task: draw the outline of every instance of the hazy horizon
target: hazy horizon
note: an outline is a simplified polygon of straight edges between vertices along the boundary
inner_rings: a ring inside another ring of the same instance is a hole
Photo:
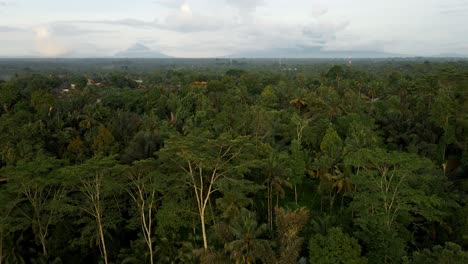
[[[468,22],[468,1],[460,0],[437,1],[409,0],[381,1],[309,0],[286,1],[276,0],[223,0],[219,1],[197,0],[143,0],[133,3],[122,0],[114,0],[69,2],[54,0],[33,1],[29,0],[0,0],[0,57],[39,57],[89,58],[124,57],[128,54],[137,57],[149,57],[208,58],[225,57],[270,58],[274,57],[315,58],[367,57],[371,58],[428,56],[468,57],[468,29],[462,26]]]

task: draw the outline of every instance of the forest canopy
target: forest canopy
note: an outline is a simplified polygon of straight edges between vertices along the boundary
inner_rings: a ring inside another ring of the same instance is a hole
[[[345,263],[468,263],[468,65],[466,61],[381,60],[375,61],[359,60],[351,65],[337,60],[307,61],[266,61],[217,59],[212,61],[191,60],[161,63],[143,60],[97,61],[48,62],[25,69],[25,61],[1,63],[0,101],[0,263]],[[102,64],[114,64],[112,70]]]

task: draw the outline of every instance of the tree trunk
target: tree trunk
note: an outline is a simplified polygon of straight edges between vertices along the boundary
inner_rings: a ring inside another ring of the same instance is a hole
[[[271,183],[268,183],[267,190],[268,191],[267,198],[268,216],[268,225],[270,230],[272,229],[273,221],[272,222],[273,216],[272,217],[273,211],[273,200],[272,202],[273,197]]]
[[[149,242],[148,248],[149,246],[150,260],[150,264],[153,264],[154,263],[153,254],[152,242]]]
[[[150,264],[153,264],[154,263],[153,254],[153,250],[151,246],[150,251],[150,255],[151,253],[150,258]]]
[[[206,250],[208,249],[207,240],[206,230],[205,227],[205,219],[204,208],[203,210],[200,214],[200,217],[202,229],[202,234],[203,238],[204,248]]]
[[[99,217],[98,221],[99,233],[103,254],[105,264],[108,264],[108,259],[106,246],[105,241],[103,228],[101,220],[99,214],[98,218]]]
[[[3,238],[0,238],[0,264],[2,264],[3,258]]]
[[[297,190],[297,186],[295,183],[294,188],[295,202],[297,206],[298,204],[298,197]]]
[[[41,242],[43,254],[46,258],[47,255],[47,252],[45,238],[41,238]]]
[[[278,208],[279,206],[279,195],[277,192],[276,199],[276,207],[274,208]]]
[[[320,194],[320,212],[323,213],[323,194]]]
[[[149,210],[148,215],[148,222],[146,225],[144,221],[143,224],[143,228],[144,228],[143,232],[146,234],[145,237],[149,251],[150,259],[150,264],[152,264],[154,263],[153,256],[153,244],[151,238],[152,223],[151,220],[152,214],[152,210],[150,206]],[[144,215],[144,209],[143,207],[142,217],[143,215],[142,220],[145,221],[146,221],[146,219]]]
[[[332,191],[330,191],[330,206],[329,211],[331,215],[332,210],[334,206],[334,204],[336,197],[337,194]]]

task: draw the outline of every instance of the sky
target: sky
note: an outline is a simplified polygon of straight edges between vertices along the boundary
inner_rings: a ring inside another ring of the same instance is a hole
[[[22,57],[27,56],[50,57],[102,57],[111,56],[138,43],[173,57],[219,57],[245,53],[253,54],[267,50],[290,49],[332,51],[361,51],[382,52],[407,56],[434,56],[442,54],[456,54],[468,56],[468,0],[182,0],[0,0],[0,57]]]

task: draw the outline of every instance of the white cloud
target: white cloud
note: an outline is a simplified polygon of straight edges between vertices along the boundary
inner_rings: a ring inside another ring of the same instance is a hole
[[[265,0],[225,0],[227,4],[237,9],[237,16],[236,18],[237,22],[246,23],[248,23],[252,21],[256,10],[259,6],[261,6],[265,4]]]
[[[35,28],[35,36],[37,51],[41,56],[50,57],[55,57],[65,55],[68,51],[62,44],[59,40],[52,36],[48,28],[43,26]]]
[[[164,23],[155,26],[163,29],[181,32],[190,32],[211,31],[215,31],[221,29],[225,24],[223,20],[216,17],[203,15],[198,13],[193,13],[189,5],[185,4],[180,7],[179,12],[172,12],[165,18]]]
[[[155,3],[155,4],[169,8],[179,8],[183,3],[184,5],[185,0],[154,0],[153,3]]]
[[[317,41],[319,43],[325,43],[336,39],[336,34],[341,31],[345,30],[349,23],[348,21],[338,23],[330,21],[322,20],[323,21],[318,21],[311,23],[304,27],[303,32],[304,36],[313,41]]]
[[[152,21],[148,21],[128,18],[127,19],[109,20],[87,20],[67,21],[63,21],[60,23],[90,24],[101,24],[111,26],[123,26],[138,29],[156,29],[168,31],[173,31],[187,33],[191,32],[214,31],[220,30],[222,28],[226,25],[225,21],[221,18],[213,16],[209,16],[193,12],[191,8],[188,4],[183,4],[176,10],[171,11],[160,21],[156,20]]]
[[[263,0],[226,0],[227,3],[241,10],[253,10],[257,8],[259,6],[265,4],[265,1]]]
[[[22,5],[10,0],[0,0],[0,42],[2,46],[0,55],[6,55],[23,50],[29,52],[34,49],[50,56],[75,51],[74,54],[93,54],[104,51],[108,54],[126,48],[141,38],[158,45],[163,51],[175,56],[220,56],[250,50],[287,49],[301,47],[305,49],[340,50],[373,50],[405,54],[424,55],[453,52],[468,54],[468,28],[463,26],[468,23],[468,2],[464,0],[405,0],[383,1],[361,0],[352,1],[342,0],[224,0],[220,1],[204,0],[142,0],[133,5],[127,0],[83,0],[79,3],[66,3],[62,0],[26,1],[29,5]]]
[[[184,4],[180,6],[180,10],[183,14],[187,15],[191,15],[192,13],[191,9],[189,5],[185,3],[186,4]]]
[[[23,32],[27,30],[24,29],[19,27],[5,26],[1,26],[0,24],[0,32]]]

